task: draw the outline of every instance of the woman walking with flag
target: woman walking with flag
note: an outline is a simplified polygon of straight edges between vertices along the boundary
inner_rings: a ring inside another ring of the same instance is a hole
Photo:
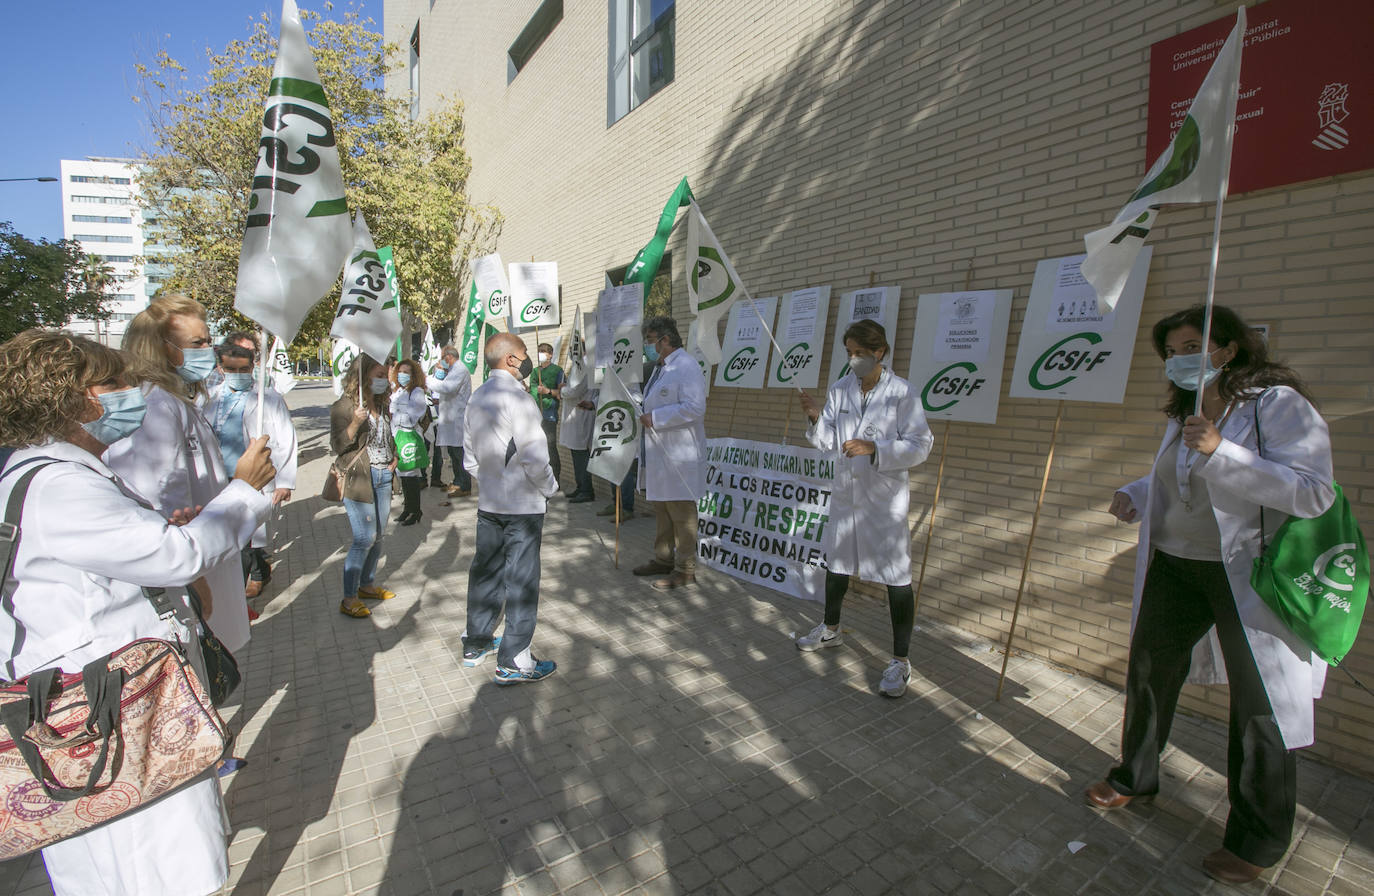
[[[1084,793],[1089,806],[1111,810],[1160,790],[1159,757],[1166,744],[1183,682],[1230,683],[1228,786],[1231,806],[1222,847],[1204,858],[1203,869],[1215,879],[1234,884],[1251,881],[1287,851],[1296,810],[1296,749],[1314,742],[1313,703],[1323,687],[1326,667],[1276,616],[1250,586],[1251,568],[1261,548],[1261,507],[1268,507],[1263,534],[1271,536],[1288,516],[1316,517],[1334,501],[1332,461],[1327,427],[1295,373],[1269,360],[1263,339],[1228,308],[1215,306],[1205,347],[1206,308],[1198,306],[1162,319],[1153,327],[1153,343],[1171,382],[1165,407],[1168,424],[1151,473],[1117,491],[1108,510],[1122,522],[1140,522],[1121,763]],[[1194,413],[1199,377],[1204,383],[1200,414]]]

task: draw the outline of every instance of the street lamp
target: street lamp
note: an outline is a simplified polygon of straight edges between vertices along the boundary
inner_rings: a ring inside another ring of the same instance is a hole
[[[20,182],[25,181],[48,182],[57,182],[58,178],[47,176],[41,177],[7,178],[0,178],[0,182]]]

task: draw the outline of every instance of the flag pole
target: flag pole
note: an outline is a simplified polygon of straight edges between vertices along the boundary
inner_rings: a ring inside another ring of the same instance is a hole
[[[1224,200],[1228,191],[1230,156],[1228,152],[1225,170],[1220,180],[1215,208],[1210,264],[1205,303],[1204,318],[1200,350],[1203,354],[1203,362],[1200,368],[1195,400],[1194,415],[1202,415],[1203,399],[1206,369],[1210,363],[1209,346],[1216,279],[1219,262],[1219,250]]]
[[[618,562],[620,542],[621,510],[621,485],[618,483],[613,486],[613,494],[615,518],[615,537],[614,560],[614,568],[618,569]]]
[[[1055,446],[1064,408],[1064,399],[1059,402],[1041,483],[1026,548],[1018,590],[1004,652],[1004,658],[999,677],[995,700],[1000,701],[1005,680],[1006,672],[1028,572],[1030,559],[1040,515],[1054,456]]]
[[[260,348],[261,361],[258,388],[258,402],[256,412],[256,427],[259,434],[263,434],[263,429],[265,397],[265,388],[268,368],[267,363],[267,352],[264,348]],[[259,329],[259,340],[261,345],[266,346],[268,334],[265,329]],[[233,476],[233,471],[229,471],[229,475]]]

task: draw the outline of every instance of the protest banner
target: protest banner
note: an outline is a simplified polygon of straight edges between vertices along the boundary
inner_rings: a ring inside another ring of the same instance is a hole
[[[698,561],[747,582],[768,587],[796,597],[817,600],[823,599],[826,562],[822,541],[829,518],[829,507],[835,460],[815,449],[729,438],[707,439],[706,491],[698,504]]]

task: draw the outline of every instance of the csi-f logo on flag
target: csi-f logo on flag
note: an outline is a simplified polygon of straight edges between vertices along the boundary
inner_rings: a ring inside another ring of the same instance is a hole
[[[716,249],[709,246],[702,246],[691,274],[691,286],[699,297],[697,309],[699,314],[701,310],[712,308],[728,300],[734,293],[736,286]]]
[[[376,250],[363,250],[356,253],[349,261],[350,282],[345,283],[341,300],[336,312],[336,318],[362,313],[369,314],[377,310],[395,308],[395,303],[387,289],[386,268]]]
[[[622,445],[633,443],[638,437],[639,425],[635,409],[629,401],[617,400],[604,404],[598,413],[591,457],[595,458]]]
[[[401,322],[383,258],[376,247],[363,215],[359,213],[355,219],[353,252],[345,270],[340,299],[330,333],[334,337],[347,340],[359,346],[361,351],[378,361],[387,358],[401,332]]]
[[[249,204],[248,228],[265,227],[272,221],[276,204],[274,192],[300,198],[307,218],[347,214],[347,209],[341,188],[337,195],[326,195],[330,190],[306,189],[309,177],[321,169],[321,152],[332,149],[337,158],[334,132],[324,91],[320,85],[294,78],[273,78],[269,91],[269,102],[262,120],[264,135],[260,140],[260,153]]]

